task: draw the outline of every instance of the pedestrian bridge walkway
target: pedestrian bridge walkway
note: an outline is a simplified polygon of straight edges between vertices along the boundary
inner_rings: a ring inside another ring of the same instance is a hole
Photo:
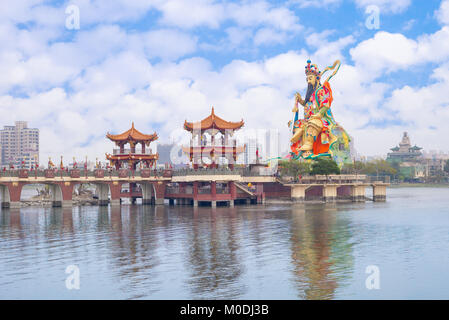
[[[31,170],[23,169],[0,172],[0,191],[2,207],[19,207],[22,189],[24,185],[37,184],[49,185],[53,206],[72,206],[72,197],[75,185],[88,183],[96,186],[99,205],[117,205],[121,203],[120,199],[125,197],[133,199],[141,198],[143,204],[163,204],[165,199],[172,203],[198,205],[207,204],[215,206],[219,203],[232,206],[236,203],[264,203],[266,199],[284,199],[300,202],[311,200],[330,202],[339,200],[364,201],[368,199],[365,194],[367,187],[372,187],[373,193],[372,201],[386,201],[386,188],[390,183],[385,179],[374,178],[363,175],[350,175],[306,176],[299,178],[280,178],[274,175],[268,175],[250,171],[245,168],[233,169],[212,169],[156,170],[144,169],[136,171],[125,169],[117,170],[113,169],[109,170],[102,169],[90,170],[77,169],[67,170],[48,169],[44,170]],[[122,189],[123,185],[136,186],[133,190],[125,193]]]

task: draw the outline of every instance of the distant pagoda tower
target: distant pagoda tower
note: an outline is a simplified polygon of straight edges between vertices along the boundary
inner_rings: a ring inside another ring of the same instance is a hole
[[[150,143],[158,139],[157,132],[150,135],[139,132],[134,126],[134,121],[130,129],[120,134],[114,135],[107,133],[106,137],[115,143],[119,149],[113,150],[113,155],[106,153],[106,157],[110,162],[111,166],[114,166],[117,170],[123,167],[123,164],[127,164],[130,169],[136,170],[138,162],[142,162],[147,167],[155,166],[157,160],[160,155],[151,153],[151,149],[147,150],[146,147],[150,147]],[[136,147],[139,143],[141,146],[141,152],[136,152]],[[129,149],[125,149],[125,145],[129,144]]]
[[[190,132],[192,135],[190,142],[190,146],[183,146],[183,152],[188,155],[195,169],[201,166],[213,168],[217,168],[217,162],[219,158],[227,159],[229,168],[233,169],[235,163],[238,155],[245,151],[245,146],[237,146],[235,139],[231,139],[235,131],[243,127],[244,123],[243,119],[239,122],[229,122],[215,115],[214,110],[212,106],[211,114],[203,120],[196,122],[189,122],[185,121],[184,125],[184,129]],[[204,158],[210,159],[210,165],[203,162]],[[211,139],[207,139],[207,134]]]
[[[414,162],[419,161],[422,155],[422,148],[415,145],[413,147],[411,144],[410,138],[407,132],[404,132],[402,139],[398,146],[397,146],[389,150],[393,151],[387,154],[387,161],[406,162]]]

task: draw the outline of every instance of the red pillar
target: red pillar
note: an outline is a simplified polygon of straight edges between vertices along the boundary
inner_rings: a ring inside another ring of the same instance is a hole
[[[15,208],[20,207],[20,200],[23,183],[17,182],[12,182],[7,185],[7,187],[9,190],[10,200],[9,207],[11,208]],[[6,202],[5,205],[7,205]]]
[[[211,198],[212,200],[216,200],[216,183],[217,182],[213,181],[211,183]]]
[[[155,204],[164,204],[165,195],[166,183],[167,182],[158,181],[160,182],[154,183],[153,183],[155,190],[156,195],[156,199]]]
[[[121,183],[117,182],[110,182],[109,185],[111,196],[110,202],[112,206],[113,205],[120,204],[120,199]]]
[[[237,199],[236,198],[237,193],[235,183],[233,181],[229,181],[228,184],[231,196],[231,199],[233,200]]]
[[[73,189],[73,184],[69,182],[63,182],[65,183],[60,183],[60,185],[62,193],[63,201],[72,201]]]

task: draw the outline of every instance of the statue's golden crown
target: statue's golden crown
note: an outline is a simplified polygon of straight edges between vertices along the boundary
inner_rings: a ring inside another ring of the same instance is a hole
[[[311,64],[311,60],[309,60],[308,59],[307,64],[305,67],[305,73],[307,76],[312,74],[316,76],[319,79],[321,77],[321,73],[318,68],[316,64]]]

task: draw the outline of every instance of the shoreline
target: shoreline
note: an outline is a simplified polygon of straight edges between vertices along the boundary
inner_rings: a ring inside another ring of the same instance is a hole
[[[402,183],[398,184],[390,184],[389,188],[402,188],[406,187],[417,188],[449,188],[449,184],[443,184],[425,183]]]

